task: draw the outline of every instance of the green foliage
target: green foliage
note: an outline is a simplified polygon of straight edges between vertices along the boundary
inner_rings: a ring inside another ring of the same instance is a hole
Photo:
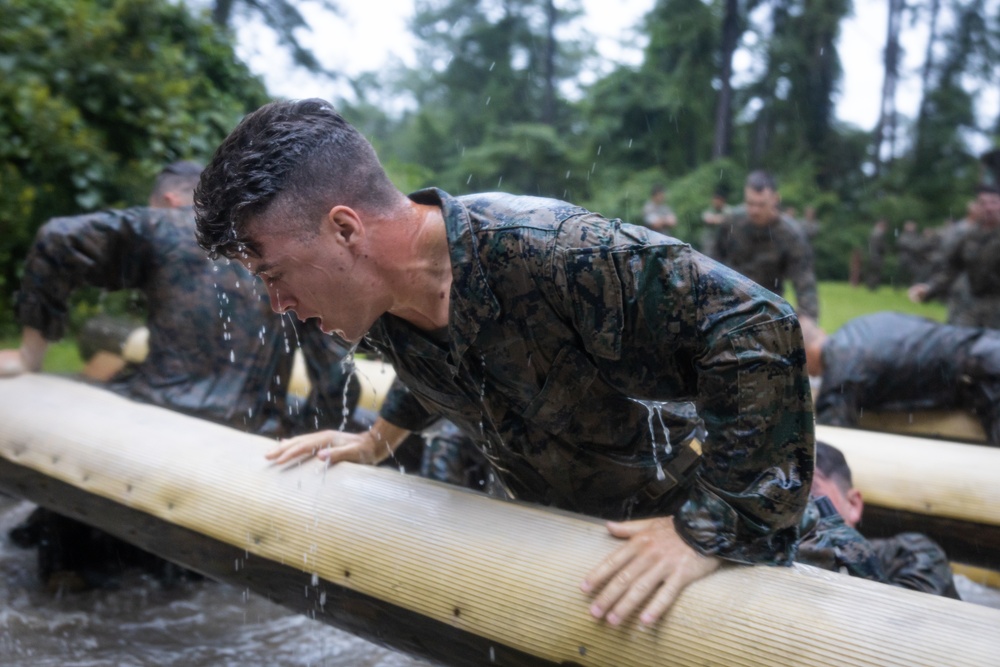
[[[0,327],[10,326],[10,300],[17,283],[17,268],[38,226],[48,218],[104,207],[145,203],[153,176],[164,164],[181,158],[205,160],[243,114],[267,101],[263,86],[235,57],[230,43],[207,21],[191,14],[185,5],[163,0],[6,0],[0,4],[0,132],[0,298]]]

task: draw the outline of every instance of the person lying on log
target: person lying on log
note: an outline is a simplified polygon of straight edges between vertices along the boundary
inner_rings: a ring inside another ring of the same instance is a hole
[[[890,538],[875,538],[868,540],[874,547],[887,578],[887,583],[909,589],[959,599],[948,558],[942,548],[926,535],[911,532],[900,534]],[[817,441],[812,494],[814,498],[825,497],[830,501],[838,519],[852,528],[857,528],[862,518],[864,506],[861,492],[853,486],[851,470],[841,450],[821,441]]]
[[[990,444],[1000,446],[1000,330],[943,324],[922,317],[892,312],[881,312],[852,319],[829,337],[811,318],[800,318],[805,341],[809,375],[822,377],[816,402],[817,422],[823,425],[856,427],[862,411],[916,411],[934,409],[962,409],[974,413],[981,422]]]
[[[364,339],[390,360],[403,384],[387,398],[372,430],[358,434],[323,432],[288,440],[269,455],[278,462],[315,452],[328,461],[376,462],[389,455],[405,435],[444,415],[473,438],[511,497],[614,520],[607,527],[624,545],[595,566],[580,586],[593,596],[591,614],[616,626],[639,611],[639,623],[653,625],[687,585],[711,573],[723,562],[791,565],[799,548],[800,521],[808,502],[813,466],[813,417],[799,323],[789,305],[771,292],[674,239],[552,199],[495,193],[454,197],[433,187],[405,196],[389,180],[369,142],[324,100],[272,102],[246,117],[221,145],[203,174],[195,196],[199,241],[208,252],[242,261],[263,280],[275,311],[317,321],[322,330],[353,344]],[[699,447],[688,437],[692,426],[659,411],[664,402],[693,402],[709,433]],[[839,565],[881,579],[868,556]]]
[[[137,289],[144,295],[148,307],[149,350],[145,360],[110,379],[106,388],[124,396],[253,433],[281,437],[328,427],[341,427],[343,406],[356,404],[361,389],[356,380],[350,384],[340,362],[347,350],[315,328],[275,315],[250,274],[237,262],[211,262],[196,242],[192,198],[202,167],[192,162],[176,162],[163,169],[156,178],[148,206],[51,219],[39,229],[25,264],[15,312],[23,328],[21,348],[0,351],[0,377],[40,370],[50,341],[59,340],[66,331],[71,294],[85,284],[110,290]],[[13,534],[21,544],[39,543],[47,552],[40,555],[41,577],[83,588],[107,579],[98,570],[108,562],[115,573],[121,569],[106,558],[108,536],[94,537],[89,527],[41,510]],[[292,370],[293,348],[302,344],[314,390],[303,411],[290,410],[285,396]],[[116,541],[114,549],[123,554],[125,547]],[[67,574],[53,579],[55,571]],[[91,536],[81,543],[82,533]]]

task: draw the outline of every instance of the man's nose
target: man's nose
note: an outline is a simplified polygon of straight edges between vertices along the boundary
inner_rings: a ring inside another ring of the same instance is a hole
[[[278,314],[283,314],[290,310],[294,310],[296,304],[294,299],[288,295],[282,293],[275,288],[268,287],[268,294],[270,303],[273,311]]]

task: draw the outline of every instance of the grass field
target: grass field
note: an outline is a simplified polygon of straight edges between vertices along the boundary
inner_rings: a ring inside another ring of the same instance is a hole
[[[941,321],[945,321],[946,311],[945,306],[939,303],[923,304],[914,304],[909,301],[904,290],[884,286],[873,292],[864,287],[852,287],[846,283],[825,282],[819,284],[820,314],[820,324],[830,334],[847,321],[860,315],[887,310],[916,314]],[[50,346],[44,367],[44,371],[56,373],[77,373],[83,365],[74,340],[66,339]],[[6,338],[0,340],[2,347],[15,347],[18,343],[17,339]]]

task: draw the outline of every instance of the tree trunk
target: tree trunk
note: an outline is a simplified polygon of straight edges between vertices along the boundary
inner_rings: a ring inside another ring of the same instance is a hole
[[[218,26],[228,28],[231,17],[233,7],[235,0],[215,0],[212,11],[212,21]]]
[[[902,12],[904,7],[903,0],[890,0],[887,27],[887,36],[884,57],[885,74],[881,96],[880,115],[875,131],[875,152],[874,161],[877,176],[881,172],[883,167],[891,163],[894,157],[895,149],[896,119],[895,96],[900,52],[899,35],[901,27]],[[887,156],[883,162],[883,147],[888,144]]]
[[[546,7],[547,28],[544,59],[544,87],[543,106],[541,116],[542,123],[554,126],[555,120],[555,62],[557,46],[555,38],[555,28],[558,18],[557,10],[554,4],[554,0],[547,0]]]
[[[722,36],[720,49],[721,61],[720,79],[721,85],[717,103],[712,157],[717,158],[729,156],[731,151],[732,121],[732,60],[739,38],[739,9],[738,0],[726,0],[724,17],[722,27]]]

